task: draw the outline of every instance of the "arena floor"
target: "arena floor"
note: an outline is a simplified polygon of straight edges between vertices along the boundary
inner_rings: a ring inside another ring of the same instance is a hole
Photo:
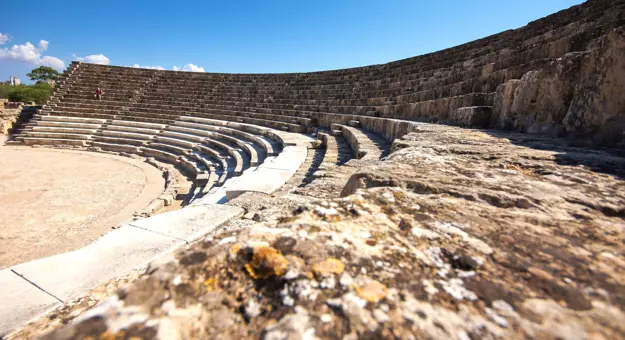
[[[124,157],[87,152],[17,146],[6,146],[0,139],[0,269],[28,261],[80,248],[92,242],[118,224],[131,220],[134,212],[145,207],[163,191],[165,182],[160,171],[144,162]]]

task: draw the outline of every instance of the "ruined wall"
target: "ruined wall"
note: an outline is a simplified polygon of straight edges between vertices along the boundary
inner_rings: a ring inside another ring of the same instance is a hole
[[[14,124],[17,120],[17,118],[22,108],[21,103],[13,103],[2,101],[0,101],[0,134],[3,135],[9,134]]]
[[[19,102],[0,102],[0,135],[6,135],[11,134],[18,130],[21,126],[29,121],[40,106],[29,105]]]
[[[586,137],[590,137],[598,144],[612,145],[622,140],[625,129],[625,28],[620,27],[598,40],[590,51],[569,53],[540,70],[527,72],[520,80],[511,80],[501,85],[497,89],[490,123],[491,127],[517,130],[525,132]]]

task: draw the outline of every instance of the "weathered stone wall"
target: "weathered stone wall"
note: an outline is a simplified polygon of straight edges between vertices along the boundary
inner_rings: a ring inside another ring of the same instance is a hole
[[[597,41],[590,51],[570,53],[540,70],[527,72],[520,80],[511,80],[501,85],[497,89],[490,125],[497,128],[513,129],[525,132],[591,137],[599,144],[614,144],[622,139],[625,128],[625,27],[612,30],[609,34]]]
[[[0,134],[4,135],[9,134],[14,125],[17,120],[22,108],[23,103],[19,103],[9,102],[0,101]]]
[[[39,107],[40,106],[34,106],[34,102],[29,105],[19,102],[3,102],[2,104],[4,108],[0,110],[0,134],[4,134],[6,135],[11,134],[20,129],[22,125],[28,122]]]

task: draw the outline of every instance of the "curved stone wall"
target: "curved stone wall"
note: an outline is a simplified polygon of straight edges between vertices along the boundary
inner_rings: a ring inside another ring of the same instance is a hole
[[[363,127],[391,139],[406,133],[411,128],[386,119],[438,122],[472,126],[513,129],[525,132],[592,136],[603,135],[597,142],[609,144],[618,142],[619,134],[613,126],[623,127],[623,95],[622,59],[616,58],[624,43],[622,26],[625,22],[625,1],[592,0],[533,22],[519,29],[507,31],[441,51],[379,65],[320,72],[280,74],[239,74],[174,72],[82,64],[73,64],[59,90],[44,112],[63,115],[97,114],[101,117],[117,116],[122,119],[170,122],[178,115],[191,115],[256,124],[296,132],[303,132],[315,127],[364,119]],[[103,102],[95,104],[91,101],[96,86],[102,86],[107,93]],[[595,97],[585,96],[587,92],[600,93]]]

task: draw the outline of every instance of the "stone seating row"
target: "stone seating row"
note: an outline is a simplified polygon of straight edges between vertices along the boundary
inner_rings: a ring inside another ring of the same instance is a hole
[[[362,101],[353,103],[359,106],[378,106],[372,114],[381,116],[391,114],[396,111],[405,112],[407,107],[405,104],[422,101],[427,102],[422,105],[411,105],[418,109],[415,114],[403,116],[402,119],[411,119],[436,116],[436,113],[428,112],[426,108],[434,108],[437,110],[440,105],[429,102],[428,98],[452,97],[471,91],[477,90],[476,85],[466,81],[462,81],[462,83],[457,83],[444,88],[440,88],[434,91],[429,91],[417,94],[424,97],[418,97],[414,94],[410,95],[400,95],[407,90],[401,88],[392,93],[383,93],[381,94],[391,96],[398,95],[394,98],[381,97],[373,98],[371,97],[362,99]],[[449,110],[444,110],[440,118],[443,120],[451,116],[455,109],[465,106],[488,106],[488,102],[480,102],[479,98],[484,97],[482,93],[478,92],[476,93],[470,93],[468,97],[476,97],[476,102],[460,105],[462,106],[450,106]],[[354,108],[346,105],[340,105],[345,107],[341,109],[333,107],[328,110],[331,113],[359,113],[367,115],[372,115],[371,109],[367,108],[365,112],[354,110]],[[487,88],[482,88],[478,90],[486,90],[487,94],[498,86],[498,82],[505,81],[505,78],[493,78],[496,80],[486,83]],[[297,99],[291,101],[296,105],[303,101],[307,103],[312,102],[319,102],[319,98],[313,99],[308,99],[304,96],[300,95]],[[337,98],[324,101],[322,103],[342,103],[346,99],[339,96]],[[441,98],[441,103],[447,103],[458,102],[457,99],[450,100]],[[280,120],[275,117],[260,117],[261,120]],[[298,129],[284,125],[279,128],[285,128],[295,132]],[[438,81],[437,85],[446,83],[448,79]],[[131,99],[123,97],[119,98],[113,98],[121,101]],[[281,101],[280,98],[270,98],[271,101]],[[116,112],[98,112],[101,114],[113,114]],[[524,69],[512,74],[518,77],[515,73],[523,74]],[[250,101],[260,101],[257,99],[267,99],[260,97],[255,100],[251,97]],[[255,109],[246,109],[243,111],[254,112]],[[281,112],[281,115],[288,115],[291,113]],[[298,111],[294,110],[291,115],[295,115]],[[162,117],[153,117],[156,119],[166,119]],[[496,77],[501,75],[496,74],[491,77]],[[86,94],[87,97],[91,97],[91,94]],[[426,112],[421,112],[424,107]],[[72,99],[70,93],[68,99]],[[210,97],[214,99],[219,97]],[[271,113],[262,113],[269,115]],[[305,114],[310,115],[310,113]]]
[[[495,87],[512,77],[509,73],[514,73],[515,77],[520,73],[521,75],[528,71],[543,66],[553,59],[546,58],[532,58],[529,62],[511,65],[505,68],[499,68],[495,65],[489,65],[488,70],[482,67],[471,69],[461,72],[450,72],[444,77],[437,77],[419,78],[419,81],[405,81],[393,83],[381,84],[377,82],[369,83],[361,82],[356,85],[341,85],[340,89],[336,87],[329,87],[323,91],[317,88],[306,90],[294,90],[290,87],[278,86],[271,88],[267,88],[265,92],[251,90],[242,86],[238,92],[236,87],[223,87],[216,91],[198,86],[188,85],[180,87],[161,87],[157,84],[148,95],[153,99],[161,98],[164,92],[171,97],[175,98],[217,96],[227,97],[252,96],[270,96],[275,99],[282,98],[299,98],[310,96],[318,100],[328,97],[333,98],[344,96],[360,98],[395,96],[400,94],[417,93],[421,91],[432,90],[440,87],[472,82],[467,88],[481,88],[473,83],[489,83],[488,91],[482,89],[482,92],[494,91]],[[376,84],[373,86],[366,86],[369,84]]]
[[[353,151],[347,142],[342,136],[342,134],[337,133],[333,134],[325,131],[318,133],[318,137],[322,142],[326,150],[321,164],[318,169],[321,171],[328,171],[344,164],[348,161],[353,158]]]
[[[489,54],[490,59],[485,59],[475,62],[466,60],[466,56],[456,64],[449,67],[439,68],[429,71],[413,72],[404,69],[399,75],[403,78],[399,83],[412,82],[404,85],[408,87],[413,87],[420,84],[420,80],[432,78],[436,75],[457,73],[457,69],[481,72],[484,66],[489,66],[494,71],[504,70],[517,64],[521,61],[559,57],[572,50],[574,45],[580,48],[579,40],[589,41],[603,33],[606,28],[602,26],[603,30],[590,30],[590,34],[586,32],[572,36],[567,36],[551,42],[549,39],[556,39],[559,35],[553,35],[537,46],[533,46],[528,50],[513,50],[505,51],[506,58],[502,60],[491,55],[499,55],[499,52]],[[319,85],[321,89],[327,88],[328,92],[352,91],[357,83],[357,89],[368,88],[370,84],[377,88],[384,85],[396,83],[393,76],[381,79],[360,79],[353,83],[337,81],[333,82],[334,85]],[[235,82],[233,86],[229,83],[221,84],[219,91],[230,90],[235,93],[237,88],[244,90],[262,90],[264,84],[239,82]],[[194,88],[201,88],[212,91],[216,90],[207,84],[197,83],[183,83],[177,84],[164,82],[160,80],[158,84],[159,89],[166,91],[178,88],[182,85],[190,85]],[[265,89],[279,88],[291,91],[305,90],[318,85],[306,84],[296,85],[280,83],[268,83]]]
[[[311,123],[309,118],[287,117],[277,115],[259,114],[251,112],[229,111],[208,109],[204,112],[190,111],[181,111],[174,114],[170,113],[147,112],[140,106],[134,106],[137,108],[129,108],[129,111],[124,111],[124,107],[120,107],[120,110],[108,109],[89,109],[79,113],[79,107],[66,107],[61,104],[47,108],[43,112],[66,116],[73,116],[80,117],[85,115],[107,119],[115,119],[122,118],[130,120],[139,120],[147,119],[155,122],[170,123],[180,115],[200,115],[208,118],[228,120],[253,124],[295,132],[306,132]]]
[[[524,46],[528,44],[526,44],[521,44],[521,46]],[[402,73],[406,71],[404,70],[402,70]]]
[[[375,134],[358,128],[360,125],[360,121],[349,121],[352,126],[337,124],[331,124],[331,130],[333,135],[339,135],[345,138],[353,151],[353,158],[367,160],[378,160],[387,154],[390,147],[389,143]]]
[[[548,39],[552,39],[561,35],[556,34],[550,34],[542,38],[546,39],[541,41],[539,40],[537,41],[534,36],[528,39],[524,37],[524,39],[529,42],[525,43],[514,40],[509,39],[505,39],[505,41],[509,42],[512,47],[519,46],[517,47],[522,48],[538,44],[539,45],[543,45],[551,43]],[[462,58],[460,62],[466,61],[466,51],[462,49],[458,55]],[[405,68],[407,66],[400,66],[404,68],[400,70],[396,74],[404,74],[409,70]],[[242,79],[242,81],[248,81],[258,79],[258,75],[252,75],[252,78]],[[221,77],[215,81],[222,82],[226,81],[229,79],[226,77]],[[602,11],[597,11],[594,15],[601,15]],[[336,75],[333,74],[329,79],[335,79]],[[384,71],[388,72],[389,68],[385,68]],[[303,77],[298,77],[298,79],[303,79]],[[400,61],[401,63],[405,63],[405,61]],[[524,52],[521,50],[516,53],[520,52]],[[433,63],[426,63],[431,65]],[[544,32],[538,32],[542,34]],[[435,67],[439,67],[436,64]]]
[[[254,135],[266,129],[250,126],[246,126],[245,131],[236,129],[240,124],[193,117],[186,117],[170,126],[141,122],[118,120],[109,121],[99,120],[99,132],[95,129],[83,129],[71,131],[75,126],[68,127],[62,124],[79,124],[74,121],[90,121],[94,119],[57,116],[42,116],[44,120],[55,119],[52,135],[36,131],[32,144],[65,144],[97,147],[109,151],[137,153],[167,161],[174,162],[182,156],[182,163],[188,168],[193,165],[196,172],[206,172],[206,166],[185,158],[192,150],[212,154],[213,159],[233,159],[226,162],[212,162],[219,166],[223,173],[238,175],[248,167],[257,165],[267,157],[276,155],[280,149],[279,143],[286,143],[273,133],[265,132],[262,136]],[[47,127],[34,126],[34,130]],[[59,132],[72,131],[67,135]],[[30,136],[31,131],[23,131]],[[87,122],[81,124],[90,127]],[[35,124],[39,121],[34,119]]]
[[[527,43],[520,43],[516,41],[508,39],[505,39],[513,42],[512,47],[516,46],[523,47],[529,46],[537,44],[542,45],[549,43],[549,41],[547,40],[540,41],[539,39],[538,41],[533,37],[529,39],[524,39],[530,41]],[[462,58],[466,58],[466,52],[462,51],[463,52],[458,54],[460,54]],[[549,38],[559,36],[556,34],[550,34],[546,36]],[[602,14],[602,11],[598,11],[594,14],[597,16]],[[404,73],[406,72],[405,68],[398,73]]]
[[[510,79],[518,79],[528,71],[537,69],[549,63],[552,59],[540,59],[509,69],[467,79],[461,79],[455,83],[445,84],[446,79],[426,83],[431,88],[402,88],[366,93],[358,93],[351,92],[345,95],[338,93],[332,93],[327,97],[312,94],[306,95],[271,96],[272,100],[286,99],[298,103],[304,101],[312,100],[317,102],[324,101],[331,103],[341,100],[356,99],[356,105],[362,105],[366,102],[380,98],[387,100],[391,96],[403,102],[417,102],[442,98],[444,97],[464,95],[473,92],[494,92],[498,86]],[[235,93],[219,93],[193,99],[193,95],[178,95],[179,100],[200,102],[211,99],[217,100],[246,97],[257,98],[257,102],[264,99],[263,95]],[[146,96],[150,100],[163,98],[153,94]]]
[[[258,112],[249,112],[245,113],[241,111],[222,108],[217,108],[206,105],[203,107],[191,107],[187,110],[187,106],[181,106],[175,111],[178,112],[204,113],[223,114],[234,116],[247,116],[262,119],[281,121],[287,123],[301,125],[305,127],[311,125],[311,119],[294,115],[290,116],[276,115]],[[151,113],[167,114],[172,112],[172,109],[162,109],[139,104],[132,107],[131,111],[134,113],[146,114]]]
[[[247,168],[258,165],[268,157],[275,157],[281,150],[280,143],[289,144],[275,135],[283,132],[272,132],[265,128],[246,126],[240,131],[241,124],[191,117],[185,117],[171,126],[142,122],[118,120],[98,120],[91,118],[83,118],[59,116],[39,116],[32,121],[30,129],[23,131],[19,139],[30,145],[38,144],[92,146],[109,151],[135,153],[181,166],[199,178],[205,179],[207,183],[212,180],[215,185],[221,185],[229,178],[240,174]],[[262,135],[254,135],[261,131]]]
[[[188,102],[178,102],[184,107],[191,107],[195,110],[209,110],[213,109],[229,111],[240,111],[261,114],[274,114],[296,117],[309,118],[312,112],[355,113],[370,111],[375,111],[381,106],[388,106],[393,104],[412,104],[451,97],[466,96],[477,96],[481,93],[494,93],[500,83],[496,80],[483,85],[465,82],[413,95],[405,95],[397,96],[393,99],[382,97],[368,98],[362,101],[350,99],[339,99],[322,101],[317,99],[309,101],[305,100],[295,101],[291,103],[263,102],[248,100],[234,96],[228,96],[223,99]],[[169,110],[174,100],[158,102]],[[141,104],[141,109],[146,110],[145,100]],[[301,121],[305,126],[307,121]],[[508,79],[499,79],[504,82]],[[155,106],[159,104],[151,103]]]

